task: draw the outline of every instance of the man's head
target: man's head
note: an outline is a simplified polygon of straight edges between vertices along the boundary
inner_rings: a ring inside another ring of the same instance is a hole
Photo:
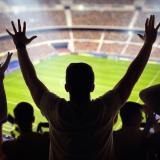
[[[18,125],[20,129],[20,130],[25,131],[30,130],[28,129],[32,129],[29,127],[32,127],[32,123],[33,123],[35,118],[34,115],[34,111],[32,105],[26,102],[21,102],[17,104],[14,110],[15,121]]]
[[[122,120],[123,125],[126,126],[135,126],[139,127],[142,120],[142,105],[134,102],[126,102],[123,107],[122,107],[120,111],[120,115]]]
[[[77,94],[80,92],[81,93],[89,93],[93,91],[94,89],[94,73],[90,65],[89,65],[85,63],[72,63],[67,67],[66,72],[66,81],[65,88],[67,92]]]

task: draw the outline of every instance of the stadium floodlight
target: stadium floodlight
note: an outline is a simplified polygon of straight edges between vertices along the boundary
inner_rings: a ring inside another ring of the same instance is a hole
[[[84,9],[84,5],[79,5],[78,9],[81,11],[85,10]]]
[[[133,32],[132,31],[128,31],[128,33],[131,37],[133,34]]]

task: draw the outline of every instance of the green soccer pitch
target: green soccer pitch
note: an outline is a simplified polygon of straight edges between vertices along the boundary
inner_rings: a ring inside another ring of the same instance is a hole
[[[68,99],[68,95],[65,91],[64,87],[65,79],[65,70],[69,63],[74,62],[86,62],[92,66],[95,73],[95,90],[92,94],[92,99],[102,95],[107,91],[113,88],[125,73],[130,63],[129,61],[124,61],[108,59],[104,58],[92,57],[81,55],[68,55],[66,56],[54,56],[45,60],[44,60],[37,64],[35,64],[36,71],[39,78],[49,89],[51,91],[55,93],[61,97]],[[18,70],[13,72],[6,75],[5,82],[5,87],[7,96],[8,108],[9,113],[13,114],[13,110],[16,104],[21,101],[25,101],[29,102],[33,104],[36,118],[35,123],[35,127],[39,122],[46,121],[44,117],[41,114],[39,110],[35,105],[27,88],[22,77],[20,70]],[[136,102],[141,102],[139,99],[139,91],[144,88],[149,86],[160,82],[160,64],[153,64],[149,63],[146,68],[137,84],[136,84],[132,93],[129,99]],[[121,123],[119,118],[115,128],[119,127]],[[7,130],[9,126],[5,124],[3,129]]]

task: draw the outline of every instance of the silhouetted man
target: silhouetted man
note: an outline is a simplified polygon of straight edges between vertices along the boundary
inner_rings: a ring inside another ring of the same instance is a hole
[[[7,119],[7,107],[6,96],[3,82],[4,80],[4,73],[6,70],[9,64],[12,54],[13,53],[8,53],[7,58],[3,65],[1,63],[0,66],[0,145],[2,142],[2,125]]]
[[[114,132],[114,141],[116,154],[119,160],[142,160],[146,160],[147,156],[147,148],[146,143],[147,145],[147,139],[145,135],[144,131],[140,130],[140,126],[143,118],[142,117],[142,105],[139,104],[134,102],[128,102],[121,108],[120,113],[120,114],[122,122],[122,128],[119,130]]]
[[[160,84],[156,84],[158,85],[151,86],[142,90],[140,93],[140,97],[143,102],[148,106],[149,106],[150,110],[149,109],[150,115],[151,115],[153,120],[152,121],[154,122],[153,125],[155,132],[150,138],[149,144],[150,148],[150,152],[153,160],[159,160],[160,158],[160,124],[159,124],[157,119],[156,118],[156,114],[160,115]]]
[[[48,119],[50,127],[50,160],[110,160],[114,159],[113,138],[112,133],[112,129],[115,117],[123,104],[128,98],[135,84],[139,78],[149,58],[151,52],[152,46],[156,39],[157,35],[157,31],[160,25],[160,23],[155,29],[154,24],[155,18],[153,14],[149,19],[146,20],[145,29],[145,39],[144,44],[138,55],[128,68],[127,72],[114,88],[100,97],[94,100],[91,100],[90,94],[94,89],[94,74],[91,67],[87,64],[83,63],[73,63],[69,65],[66,71],[66,81],[65,88],[68,93],[69,91],[70,100],[68,101],[50,92],[44,84],[37,77],[34,67],[29,58],[27,51],[26,45],[30,43],[36,36],[29,38],[26,37],[26,24],[24,21],[23,28],[21,27],[20,20],[18,20],[18,31],[12,21],[12,23],[14,34],[7,30],[7,31],[12,38],[17,49],[20,66],[24,79],[36,104],[40,109],[43,114]]]
[[[21,102],[16,106],[14,110],[15,122],[18,126],[20,132],[20,136],[17,139],[9,141],[4,142],[2,146],[2,150],[5,155],[7,160],[14,160],[12,159],[19,160],[29,160],[27,159],[33,160],[37,159],[40,160],[44,160],[48,159],[49,149],[49,138],[38,133],[32,131],[32,123],[33,123],[35,118],[34,116],[34,112],[33,108],[29,103],[25,102]]]
[[[12,54],[13,53],[8,53],[6,61],[2,64],[4,65],[0,64],[0,159],[3,160],[5,157],[1,149],[2,145],[3,138],[2,135],[2,127],[3,123],[7,120],[7,106],[6,95],[3,82],[4,80],[4,76],[5,78],[4,74],[9,64]]]

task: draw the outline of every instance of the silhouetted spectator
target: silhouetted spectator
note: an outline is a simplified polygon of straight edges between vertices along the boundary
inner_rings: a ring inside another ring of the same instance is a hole
[[[142,73],[151,53],[152,46],[156,39],[157,35],[157,31],[160,25],[160,23],[155,29],[154,24],[155,18],[152,14],[149,19],[146,20],[145,29],[145,39],[144,44],[138,55],[128,68],[127,72],[114,88],[100,97],[94,100],[91,100],[90,94],[94,89],[94,74],[92,69],[88,64],[82,63],[73,63],[68,66],[66,72],[66,81],[65,88],[68,93],[69,91],[70,100],[68,101],[50,92],[44,84],[37,77],[34,67],[29,58],[27,51],[26,45],[30,43],[36,36],[29,38],[26,37],[26,23],[23,24],[23,30],[18,19],[18,31],[12,21],[12,23],[14,34],[7,30],[7,31],[12,38],[17,50],[21,70],[25,81],[37,106],[38,106],[49,122],[50,132],[50,160],[90,160],[88,159],[97,160],[113,160],[115,157],[114,151],[112,129],[116,115],[121,107],[127,100],[135,84]]]
[[[29,160],[27,159],[33,160],[37,159],[40,160],[44,160],[48,159],[49,147],[49,137],[47,137],[38,133],[32,131],[32,124],[34,121],[34,113],[33,108],[29,103],[25,102],[21,102],[15,107],[14,112],[15,118],[15,122],[18,126],[19,127],[20,135],[16,140],[6,141],[4,142],[2,146],[2,150],[5,155],[7,160]]]
[[[154,111],[155,112],[160,115],[160,84],[159,84],[152,86],[142,90],[140,93],[140,97],[142,100],[146,105],[151,107]]]
[[[3,82],[4,78],[4,73],[6,70],[9,64],[12,54],[13,53],[8,53],[7,58],[3,65],[1,63],[0,66],[0,159],[2,160],[4,159],[4,155],[1,149],[2,145],[3,138],[2,135],[3,134],[2,131],[2,127],[3,123],[7,120],[7,106],[6,95]]]
[[[147,156],[147,147],[146,145],[147,141],[144,131],[140,130],[141,122],[143,118],[142,117],[142,105],[139,104],[134,102],[128,102],[121,108],[120,113],[120,114],[122,122],[122,128],[119,130],[114,132],[114,142],[115,146],[116,154],[119,160],[142,160],[146,160]]]
[[[153,128],[155,133],[150,137],[149,145],[150,147],[150,155],[152,160],[159,160],[160,158],[160,124],[159,124],[157,119],[156,118],[156,114],[160,115],[160,85],[158,84],[153,86],[152,86],[142,90],[140,93],[140,97],[143,102],[148,106],[149,106],[150,110],[149,109],[150,115],[148,116],[151,120],[152,117]]]

